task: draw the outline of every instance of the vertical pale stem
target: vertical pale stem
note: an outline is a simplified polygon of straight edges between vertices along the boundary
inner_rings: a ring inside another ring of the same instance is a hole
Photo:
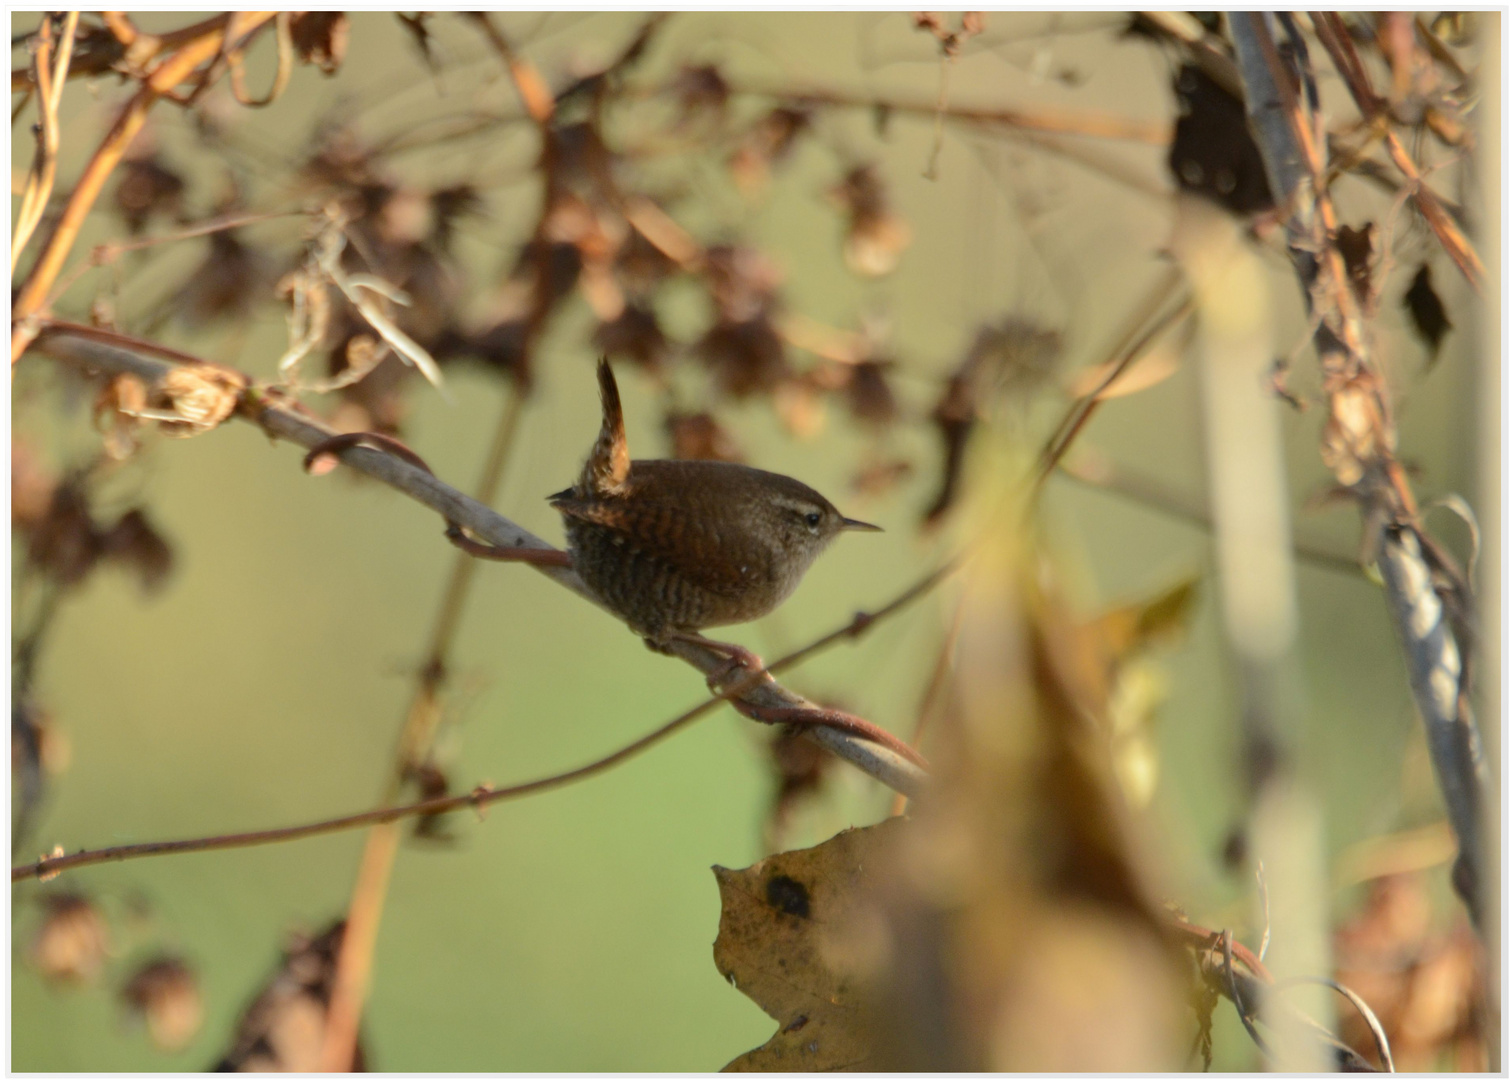
[[[1196,302],[1204,428],[1224,627],[1238,671],[1247,782],[1253,803],[1248,833],[1253,859],[1263,865],[1271,902],[1272,969],[1277,977],[1329,972],[1322,823],[1318,806],[1300,786],[1290,765],[1292,730],[1298,712],[1292,654],[1296,631],[1296,587],[1289,533],[1288,495],[1277,400],[1266,386],[1273,355],[1272,315],[1264,269],[1233,217],[1202,199],[1185,198],[1180,201],[1173,247],[1188,275]],[[1264,1017],[1273,1033],[1278,1064],[1283,1069],[1325,1071],[1332,1067],[1319,1043],[1285,1010],[1275,1009]],[[1329,1001],[1306,999],[1307,1012],[1329,1028]],[[1259,907],[1253,924],[1263,924]]]
[[[1478,519],[1482,527],[1481,570],[1478,586],[1481,646],[1477,651],[1481,706],[1479,710],[1487,763],[1499,763],[1502,740],[1501,684],[1502,512],[1502,422],[1501,229],[1502,131],[1501,12],[1481,12],[1484,53],[1481,68],[1480,152],[1474,162],[1481,170],[1483,219],[1482,244],[1486,269],[1485,304],[1480,305],[1480,332],[1478,414]],[[1482,809],[1484,874],[1483,925],[1489,969],[1489,1070],[1502,1069],[1499,1012],[1501,1000],[1501,817],[1498,804],[1503,780],[1498,776]]]

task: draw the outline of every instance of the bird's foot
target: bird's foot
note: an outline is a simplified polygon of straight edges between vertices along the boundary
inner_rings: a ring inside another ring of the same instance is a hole
[[[758,682],[771,677],[766,673],[763,660],[751,650],[733,643],[717,641],[695,633],[678,632],[672,635],[674,639],[687,642],[724,655],[726,659],[707,674],[706,679],[710,691],[720,696],[729,696],[743,691]]]

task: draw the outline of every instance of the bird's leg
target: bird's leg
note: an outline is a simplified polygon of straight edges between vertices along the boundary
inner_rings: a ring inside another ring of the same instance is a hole
[[[457,548],[475,557],[495,561],[525,562],[534,565],[568,567],[572,565],[569,553],[552,548],[537,548],[523,547],[505,548],[477,541],[467,536],[459,525],[448,521],[445,536]]]
[[[924,770],[930,770],[927,760],[908,744],[893,734],[865,719],[839,710],[818,706],[780,708],[755,705],[743,700],[735,700],[731,703],[744,715],[763,723],[813,727],[828,727],[882,746]]]
[[[728,660],[707,675],[709,689],[728,700],[743,714],[762,723],[828,727],[880,745],[924,770],[931,768],[925,758],[897,736],[863,718],[838,710],[815,705],[782,708],[757,705],[734,696],[758,681],[772,679],[759,656],[738,644],[716,641],[695,633],[671,632],[669,639],[689,642],[726,655]],[[740,669],[747,673],[726,686],[724,682]],[[653,649],[658,646],[646,639]]]

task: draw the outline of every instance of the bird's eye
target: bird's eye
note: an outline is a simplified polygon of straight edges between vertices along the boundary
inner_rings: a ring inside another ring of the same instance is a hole
[[[816,532],[821,524],[822,520],[822,513],[814,511],[808,513],[804,516],[804,520],[807,525],[812,531]]]

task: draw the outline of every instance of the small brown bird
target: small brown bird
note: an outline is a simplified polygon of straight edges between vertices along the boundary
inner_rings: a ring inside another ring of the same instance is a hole
[[[759,657],[740,646],[704,638],[701,629],[753,620],[770,612],[791,594],[815,558],[844,530],[880,531],[877,526],[846,518],[818,492],[789,477],[731,463],[671,460],[630,461],[618,388],[605,358],[597,366],[603,409],[602,429],[576,485],[549,498],[565,520],[569,552],[525,548],[495,549],[471,540],[453,523],[446,535],[465,551],[489,559],[572,566],[591,592],[657,651],[668,651],[675,640],[692,641],[729,657],[729,671],[710,675],[708,684],[718,686],[725,675],[741,667],[768,680]],[[927,761],[903,741],[861,717],[811,704],[801,708],[767,707],[731,694],[732,703],[747,716],[768,723],[829,727],[882,745],[924,769]],[[340,436],[309,454],[342,444]]]
[[[564,518],[572,564],[589,589],[653,646],[664,649],[676,637],[700,637],[699,630],[754,620],[771,612],[792,593],[816,557],[844,530],[879,531],[876,526],[846,518],[817,491],[789,477],[736,464],[708,461],[630,460],[618,388],[605,359],[597,366],[604,414],[601,432],[576,485],[549,498]]]

